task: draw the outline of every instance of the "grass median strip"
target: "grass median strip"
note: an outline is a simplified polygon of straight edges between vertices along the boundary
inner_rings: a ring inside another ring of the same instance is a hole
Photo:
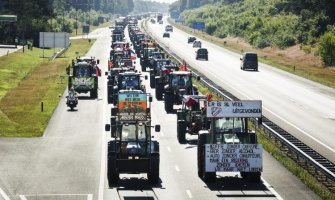
[[[33,51],[27,51],[23,54],[19,52],[12,54],[7,57],[0,57],[1,86],[5,86],[0,88],[0,137],[37,137],[42,135],[59,101],[59,95],[62,95],[67,85],[67,80],[65,72],[65,68],[71,61],[71,59],[76,57],[75,53],[80,48],[81,55],[85,55],[91,45],[87,40],[74,40],[66,54],[67,58],[59,58],[53,61],[49,61],[40,57],[42,50],[35,47]],[[41,101],[44,106],[43,112],[41,112]]]

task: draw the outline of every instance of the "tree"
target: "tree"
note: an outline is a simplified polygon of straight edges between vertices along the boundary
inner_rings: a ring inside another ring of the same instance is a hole
[[[322,37],[321,35],[319,42],[319,47],[318,45],[320,55],[322,60],[326,67],[327,66],[334,66],[335,64],[335,33],[333,32],[326,32]]]

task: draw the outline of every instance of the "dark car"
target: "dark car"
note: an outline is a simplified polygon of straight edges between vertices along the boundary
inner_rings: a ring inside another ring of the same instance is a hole
[[[170,33],[166,32],[163,33],[163,39],[165,37],[170,38]]]
[[[240,58],[241,62],[240,68],[243,70],[251,70],[258,71],[258,58],[257,53],[251,52],[245,52],[244,54],[243,52],[243,56],[244,57]]]
[[[201,59],[202,59],[208,60],[208,52],[206,48],[199,48],[196,52],[195,50],[196,54],[196,58],[195,56],[196,60]]]
[[[196,39],[196,37],[191,36],[189,37],[188,38],[188,43],[193,43]]]

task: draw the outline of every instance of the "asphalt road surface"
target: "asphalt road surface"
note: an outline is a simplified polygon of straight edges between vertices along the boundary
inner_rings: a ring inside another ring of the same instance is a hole
[[[164,113],[163,102],[152,101],[152,112],[153,124],[161,124],[161,133],[154,133],[155,138],[160,142],[161,155],[160,166],[160,183],[156,185],[149,185],[145,174],[131,175],[122,175],[119,185],[109,188],[107,184],[106,171],[106,145],[111,136],[103,130],[104,125],[109,122],[111,104],[107,105],[106,94],[106,76],[99,79],[99,96],[97,100],[89,99],[87,95],[81,95],[76,111],[69,111],[65,103],[65,96],[63,96],[42,138],[0,138],[0,199],[11,200],[103,200],[122,199],[126,200],[135,199],[200,199],[320,199],[273,159],[268,153],[264,152],[264,163],[263,182],[258,184],[245,182],[236,173],[220,173],[217,182],[212,184],[206,184],[198,178],[196,170],[196,137],[188,137],[189,144],[181,145],[176,140],[176,115]],[[100,59],[100,67],[105,72],[110,48],[110,34],[107,30],[100,33],[99,37],[87,55]],[[147,79],[144,84],[149,88]],[[151,89],[147,91],[153,93]]]
[[[313,82],[274,68],[264,64],[259,64],[259,72],[251,71],[242,71],[240,68],[240,59],[241,55],[231,52],[206,41],[202,41],[202,47],[208,49],[209,55],[209,61],[199,60],[195,60],[195,48],[192,48],[192,44],[187,43],[188,34],[175,28],[170,35],[171,38],[163,38],[164,28],[167,23],[165,20],[163,25],[148,23],[149,28],[158,40],[162,42],[189,64],[226,89],[239,98],[244,100],[248,99],[253,100],[262,100],[263,110],[264,115],[314,149],[335,163],[335,90],[317,83]]]

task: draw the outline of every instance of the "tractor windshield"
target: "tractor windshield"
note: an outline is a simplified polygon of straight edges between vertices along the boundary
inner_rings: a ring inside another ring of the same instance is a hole
[[[80,66],[76,66],[74,69],[74,73],[75,77],[89,77],[91,76],[90,67],[91,66],[85,65],[78,65]]]
[[[187,87],[191,85],[191,78],[189,76],[181,75],[174,75],[172,79],[172,86],[175,87]]]
[[[139,86],[139,76],[123,76],[122,79],[122,88],[134,88]]]
[[[245,124],[245,119],[243,118],[220,118],[215,120],[214,126],[215,130],[215,135],[216,143],[223,144],[233,144],[244,143],[248,143],[249,139],[249,134],[247,134]]]
[[[138,139],[139,141],[143,140],[142,141],[146,139],[145,125],[140,126],[136,126],[136,124],[130,124],[128,125],[123,125],[121,130],[122,134],[121,133],[122,137],[121,140],[124,141],[136,141]]]

